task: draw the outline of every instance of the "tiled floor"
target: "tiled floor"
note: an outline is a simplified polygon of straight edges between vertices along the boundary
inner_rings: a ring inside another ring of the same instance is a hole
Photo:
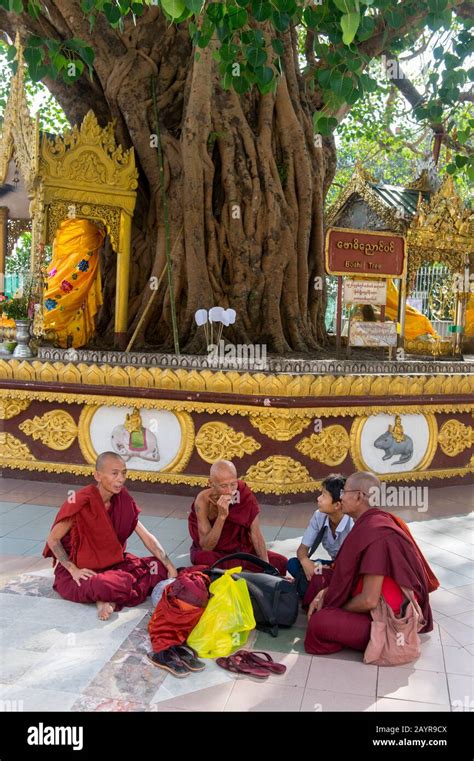
[[[98,621],[94,606],[75,605],[60,599],[52,589],[51,564],[40,556],[58,505],[67,495],[70,485],[0,478],[0,624],[2,635],[0,706],[9,711],[14,700],[25,710],[124,711],[408,711],[473,711],[474,599],[472,485],[430,488],[427,512],[405,509],[397,511],[410,525],[415,537],[439,578],[442,587],[430,596],[436,625],[432,633],[423,636],[422,655],[415,664],[394,668],[379,668],[362,664],[362,654],[347,650],[332,656],[308,656],[304,651],[305,616],[301,613],[294,627],[274,637],[253,631],[248,646],[266,651],[288,667],[284,676],[271,675],[266,682],[228,673],[209,660],[205,671],[179,680],[151,666],[145,657],[149,646],[147,627],[150,603],[114,614],[108,622]],[[189,564],[186,514],[191,501],[187,498],[134,493],[143,510],[142,521],[158,537],[178,566]],[[268,547],[289,556],[293,555],[314,507],[310,503],[288,506],[262,506],[261,520]],[[138,554],[149,554],[135,536],[127,547]]]

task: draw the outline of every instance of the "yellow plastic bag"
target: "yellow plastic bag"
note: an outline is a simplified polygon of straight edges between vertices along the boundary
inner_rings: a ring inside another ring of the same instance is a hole
[[[204,613],[188,638],[187,643],[195,649],[201,658],[215,658],[228,655],[243,646],[247,640],[250,632],[256,625],[249,593],[246,582],[242,579],[234,580],[232,574],[240,572],[242,567],[227,570],[209,586],[211,597]]]

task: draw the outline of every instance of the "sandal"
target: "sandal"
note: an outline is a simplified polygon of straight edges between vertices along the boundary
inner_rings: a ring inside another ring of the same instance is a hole
[[[216,659],[216,664],[225,669],[234,673],[245,674],[249,676],[253,676],[260,679],[266,679],[269,675],[269,671],[254,664],[248,662],[243,658],[235,653],[234,655],[226,657],[221,657]]]
[[[191,672],[198,672],[203,671],[206,667],[205,663],[198,659],[196,650],[186,645],[177,645],[170,648],[181,660]]]
[[[190,673],[190,671],[182,660],[174,653],[168,649],[163,651],[147,653],[147,657],[154,666],[166,670],[176,677],[181,678],[187,677]]]
[[[278,674],[282,674],[286,672],[286,666],[280,663],[274,662],[272,658],[268,653],[261,651],[244,651],[237,651],[246,661],[256,665],[264,669],[268,669],[271,673]],[[265,656],[262,658],[258,656]]]

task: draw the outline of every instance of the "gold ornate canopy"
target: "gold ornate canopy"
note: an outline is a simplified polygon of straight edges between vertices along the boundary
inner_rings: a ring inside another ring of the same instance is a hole
[[[435,261],[445,264],[453,273],[462,272],[470,253],[474,252],[474,213],[465,207],[456,191],[452,177],[447,174],[441,186],[428,202],[423,200],[420,195],[416,213],[407,232],[408,258],[408,278],[413,280],[417,269],[425,263]]]
[[[36,259],[40,243],[52,243],[59,225],[64,220],[75,216],[102,223],[109,233],[111,244],[118,257],[115,314],[115,330],[116,342],[119,346],[125,342],[128,311],[128,290],[132,218],[135,205],[138,180],[133,148],[125,150],[115,142],[113,122],[101,128],[93,112],[88,112],[79,128],[75,126],[63,134],[53,138],[39,132],[39,114],[34,119],[30,116],[24,88],[24,71],[22,46],[17,34],[16,43],[18,67],[12,79],[0,141],[0,182],[5,182],[10,162],[14,158],[24,181],[30,204],[32,236],[32,271],[36,271],[38,263]]]
[[[118,256],[115,321],[116,343],[123,343],[127,328],[128,291],[132,217],[135,205],[138,173],[135,164],[133,148],[126,151],[116,144],[114,136],[114,124],[110,123],[104,128],[100,127],[93,112],[89,110],[80,127],[75,126],[69,131],[53,139],[43,136],[40,155],[41,197],[37,199],[42,212],[38,217],[42,224],[42,240],[52,244],[59,224],[65,219],[76,216],[102,222],[109,233],[111,244]]]
[[[0,184],[4,183],[6,179],[10,162],[14,158],[22,175],[29,198],[32,198],[38,183],[39,153],[39,113],[34,119],[30,115],[24,87],[24,76],[23,51],[17,34],[15,43],[17,51],[16,61],[18,65],[16,72],[12,77],[10,90],[5,110],[2,130],[0,134]]]
[[[0,185],[5,184],[13,163],[20,173],[24,183],[24,192],[31,203],[38,184],[39,150],[40,137],[39,128],[39,114],[34,119],[30,115],[24,87],[24,76],[23,53],[18,34],[15,43],[17,51],[17,69],[12,79],[0,134]],[[5,273],[5,254],[10,254],[20,234],[32,228],[31,219],[24,218],[26,212],[20,216],[16,215],[12,217],[7,206],[1,205],[0,210],[0,273]]]

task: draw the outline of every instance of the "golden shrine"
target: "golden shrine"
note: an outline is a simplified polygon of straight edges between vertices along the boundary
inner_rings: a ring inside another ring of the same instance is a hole
[[[441,264],[449,270],[452,282],[445,284],[444,289],[452,295],[454,323],[464,328],[463,337],[465,343],[474,342],[474,212],[465,206],[455,188],[452,176],[447,174],[438,189],[434,189],[427,169],[422,170],[419,177],[405,188],[379,183],[357,159],[354,174],[329,209],[327,215],[327,227],[362,228],[404,234],[407,246],[407,291],[413,288],[417,272],[422,265]],[[431,347],[416,339],[404,341],[404,348],[411,353],[451,354],[454,342],[448,340],[433,342]],[[456,349],[460,351],[460,333],[458,333]]]
[[[219,458],[233,459],[240,474],[263,501],[290,503],[312,499],[323,478],[336,469],[347,474],[357,469],[372,470],[383,480],[408,484],[472,478],[474,431],[473,418],[474,364],[455,360],[424,361],[269,359],[263,372],[242,365],[226,369],[213,366],[206,357],[58,348],[43,345],[33,359],[0,358],[0,465],[5,476],[28,472],[28,477],[41,479],[53,472],[57,480],[88,482],[98,453],[111,449],[123,455],[134,488],[192,495],[208,482],[209,464]],[[9,204],[0,220],[0,251],[6,254],[6,243],[19,227],[30,225],[33,234],[32,265],[35,269],[41,244],[52,243],[61,224],[71,215],[102,225],[117,256],[117,285],[115,305],[115,336],[120,347],[126,334],[131,223],[136,199],[137,177],[133,149],[126,151],[115,143],[113,124],[101,128],[91,111],[80,125],[53,139],[39,132],[38,119],[30,118],[24,92],[21,48],[18,44],[19,67],[13,78],[0,140],[0,183],[6,183],[17,163],[30,208],[15,217]],[[415,218],[411,235],[393,203],[386,204],[383,191],[359,168],[328,215],[328,223],[355,228],[354,213],[363,227],[374,213],[378,228],[405,233],[418,257],[418,244],[427,257],[431,246],[415,233],[430,219],[429,194],[414,188],[404,195],[404,202]],[[454,220],[459,238],[445,238],[447,248],[469,239],[472,220],[463,213]],[[402,463],[390,454],[392,448],[407,446]],[[358,194],[366,205],[350,209],[351,198]],[[444,203],[449,187],[445,186],[436,203]],[[9,203],[13,194],[5,194],[1,201]]]
[[[117,345],[126,342],[131,235],[131,223],[136,201],[138,178],[133,149],[125,150],[115,142],[113,122],[101,129],[92,110],[86,115],[80,127],[75,126],[62,135],[52,138],[45,134],[40,135],[38,114],[34,120],[30,115],[24,88],[24,69],[22,48],[17,37],[16,43],[18,68],[13,76],[0,139],[0,183],[5,183],[12,166],[15,162],[24,182],[29,204],[29,220],[9,219],[8,206],[2,208],[0,219],[0,272],[5,272],[6,239],[9,253],[19,230],[32,228],[31,270],[38,273],[40,247],[53,243],[59,224],[69,218],[84,218],[103,225],[109,236],[111,245],[117,256],[116,300],[115,309],[115,340]]]

